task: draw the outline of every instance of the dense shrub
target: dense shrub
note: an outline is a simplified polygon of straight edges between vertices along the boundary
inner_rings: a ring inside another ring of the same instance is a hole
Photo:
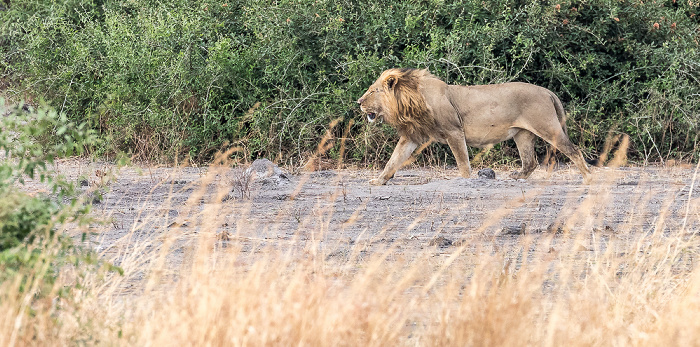
[[[83,124],[76,124],[54,110],[42,106],[37,108],[5,107],[4,99],[0,98],[0,305],[3,332],[0,336],[0,345],[37,344],[58,327],[68,325],[80,317],[75,314],[68,319],[60,318],[75,312],[83,296],[85,283],[122,270],[98,259],[95,253],[75,243],[70,236],[62,232],[70,228],[72,234],[82,231],[85,240],[88,222],[95,222],[88,215],[89,207],[83,203],[73,182],[55,172],[53,162],[58,157],[82,154],[100,143],[94,131]],[[80,321],[81,328],[91,323]],[[33,193],[27,185],[31,180]]]
[[[0,190],[0,252],[22,244],[31,243],[37,237],[53,237],[53,227],[58,224],[77,220],[87,212],[87,208],[78,200],[74,184],[60,175],[54,174],[50,165],[58,157],[83,153],[89,147],[95,146],[98,142],[95,131],[87,128],[85,124],[77,125],[55,111],[43,107],[26,113],[19,108],[10,109],[0,120]],[[30,195],[17,187],[24,185],[26,178],[44,183],[48,194],[40,194]],[[0,99],[0,112],[5,112],[4,100]]]
[[[225,146],[240,146],[244,157],[264,156],[297,163],[307,158],[334,119],[342,119],[331,132],[338,138],[349,136],[348,141],[335,141],[329,155],[340,156],[340,142],[345,142],[345,160],[371,162],[386,160],[394,142],[392,129],[366,125],[354,102],[383,69],[396,66],[426,68],[449,83],[474,84],[526,81],[552,89],[567,105],[570,135],[590,156],[600,150],[608,133],[625,133],[631,136],[633,159],[698,158],[698,121],[700,110],[700,5],[690,0],[649,1],[607,0],[525,1],[521,0],[415,1],[296,0],[268,1],[235,0],[212,2],[131,0],[123,2],[66,0],[58,1],[13,1],[7,10],[0,12],[0,71],[9,95],[44,99],[76,120],[87,121],[109,139],[109,150],[127,150],[144,158],[173,158],[186,155],[205,160]]]

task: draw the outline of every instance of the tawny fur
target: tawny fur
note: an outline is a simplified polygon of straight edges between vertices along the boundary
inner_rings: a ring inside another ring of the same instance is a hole
[[[585,181],[589,181],[589,171],[578,148],[570,142],[565,129],[565,113],[561,103],[554,93],[544,88],[525,83],[509,83],[494,85],[470,86],[448,85],[425,70],[409,69],[391,69],[385,71],[358,101],[362,110],[367,113],[369,120],[382,119],[397,128],[400,138],[392,156],[380,176],[370,182],[374,184],[385,184],[421,144],[431,141],[447,143],[455,156],[461,175],[469,178],[470,170],[467,146],[485,147],[513,138],[517,144],[522,163],[522,170],[514,175],[515,178],[527,178],[537,166],[534,150],[534,140],[536,136],[541,137],[570,158],[579,168]]]

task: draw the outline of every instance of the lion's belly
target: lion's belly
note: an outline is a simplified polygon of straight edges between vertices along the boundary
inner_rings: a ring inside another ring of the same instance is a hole
[[[449,95],[455,108],[461,114],[466,142],[469,146],[482,147],[495,144],[510,139],[522,129],[522,114],[532,113],[528,109],[539,100],[543,98],[549,102],[549,95],[541,92],[545,89],[532,85],[520,83],[510,83],[506,84],[478,86],[449,86]]]
[[[499,143],[512,138],[521,129],[515,128],[509,128],[505,129],[496,127],[478,127],[478,129],[465,129],[465,136],[467,145],[480,148]]]
[[[467,144],[476,147],[483,147],[501,142],[512,138],[520,129],[513,126],[518,116],[518,110],[512,110],[504,108],[499,104],[495,104],[488,107],[483,107],[475,108],[478,112],[470,112],[464,115],[463,128]]]

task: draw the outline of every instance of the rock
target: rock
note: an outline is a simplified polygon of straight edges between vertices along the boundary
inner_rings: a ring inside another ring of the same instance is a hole
[[[185,220],[184,221],[180,221],[182,222],[175,221],[171,223],[167,226],[168,228],[179,227],[188,227],[189,225],[189,221]]]
[[[447,238],[440,236],[431,240],[430,240],[429,244],[430,246],[434,246],[441,247],[441,248],[448,247],[453,245],[453,241]]]
[[[525,234],[526,228],[526,223],[521,223],[520,225],[516,226],[507,226],[503,228],[501,234],[506,235],[520,235]]]
[[[102,194],[98,191],[90,191],[92,192],[88,192],[86,196],[86,200],[88,204],[96,205],[101,203],[102,201]]]
[[[224,202],[231,200],[237,199],[234,191],[232,191],[230,192],[224,196],[221,201]]]
[[[479,178],[486,179],[495,179],[496,176],[494,171],[490,168],[485,168],[480,170],[479,170],[477,174]]]
[[[289,179],[286,173],[282,171],[279,167],[267,159],[256,159],[251,165],[247,170],[246,168],[245,174],[250,176],[254,180],[266,180],[265,184],[275,183],[278,185],[285,183],[289,181]]]
[[[565,232],[564,224],[560,222],[553,222],[548,225],[546,232],[550,233],[561,234]]]
[[[266,159],[256,159],[246,170],[238,169],[233,169],[230,173],[230,178],[231,190],[227,195],[222,198],[222,202],[228,201],[238,198],[249,198],[252,190],[252,185],[255,181],[259,186],[273,189],[289,182],[290,180],[286,173],[280,169],[277,165]]]
[[[337,174],[334,170],[322,170],[320,171],[316,171],[311,173],[310,176],[312,178],[332,178],[338,175]]]

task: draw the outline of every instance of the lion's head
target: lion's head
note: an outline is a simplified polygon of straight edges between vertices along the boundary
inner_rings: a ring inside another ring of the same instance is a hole
[[[411,137],[423,137],[430,132],[433,122],[429,109],[419,88],[422,79],[429,78],[434,78],[427,70],[409,69],[390,69],[383,72],[380,76],[368,89],[361,98],[357,101],[362,111],[366,113],[368,121],[373,122],[378,119],[386,122],[397,127],[399,132]]]

